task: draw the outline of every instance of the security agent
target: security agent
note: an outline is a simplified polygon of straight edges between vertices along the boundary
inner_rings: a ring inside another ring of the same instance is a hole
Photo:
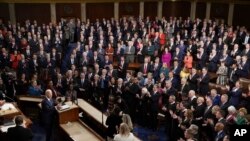
[[[24,124],[24,120],[22,116],[21,115],[17,115],[19,116],[16,116],[14,121],[15,121],[16,126],[14,127],[10,127],[7,132],[7,136],[9,140],[10,141],[31,141],[33,137],[33,134],[30,129],[26,128]]]

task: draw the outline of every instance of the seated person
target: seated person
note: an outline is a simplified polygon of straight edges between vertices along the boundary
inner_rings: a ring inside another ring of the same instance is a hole
[[[37,85],[37,81],[32,81],[31,83],[31,87],[30,85],[28,89],[28,94],[32,96],[41,96],[43,92],[43,90],[42,90],[40,85]]]

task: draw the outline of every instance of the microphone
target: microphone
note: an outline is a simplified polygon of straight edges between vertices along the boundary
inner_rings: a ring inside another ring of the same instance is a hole
[[[74,102],[77,106],[78,104],[78,102],[77,95],[73,95],[72,98],[72,105]]]
[[[6,99],[6,98],[12,101],[13,102],[15,102],[15,100],[9,97],[3,93],[2,94],[3,98]]]

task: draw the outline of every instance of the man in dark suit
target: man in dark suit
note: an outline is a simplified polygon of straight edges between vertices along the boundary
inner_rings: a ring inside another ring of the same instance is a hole
[[[229,83],[230,87],[233,87],[236,82],[239,78],[239,74],[240,76],[239,72],[240,72],[237,66],[236,62],[234,62],[231,67],[230,69],[229,67],[229,71],[228,75],[229,79]]]
[[[222,94],[221,97],[220,105],[220,109],[224,111],[225,113],[226,116],[228,114],[228,110],[227,110],[230,105],[228,101],[228,95],[226,94]]]
[[[7,132],[7,134],[9,141],[31,141],[33,137],[33,134],[30,129],[26,128],[25,129],[24,121],[23,117],[20,115],[19,115],[15,117],[15,122],[16,126],[14,127],[10,127]]]
[[[224,136],[226,135],[224,131],[224,124],[218,122],[215,126],[214,129],[216,133],[215,140],[213,141],[223,141]]]
[[[197,70],[194,68],[192,68],[191,74],[189,76],[188,81],[190,90],[195,90],[193,91],[197,92],[197,84],[199,76],[197,73]]]
[[[162,65],[161,65],[159,57],[156,57],[154,62],[151,66],[151,72],[153,73],[153,77],[157,82],[160,77],[160,70]]]
[[[45,94],[45,98],[43,100],[41,104],[42,104],[42,124],[44,127],[46,131],[46,141],[51,141],[51,137],[53,133],[52,134],[53,130],[53,125],[55,117],[56,110],[54,106],[56,105],[52,98],[52,91],[50,90],[46,90]]]
[[[188,95],[190,88],[187,82],[187,79],[186,78],[182,78],[181,81],[181,86],[179,90],[179,95],[180,93],[179,97],[180,95],[179,99],[180,98],[183,100],[187,100],[188,96]]]
[[[204,96],[208,94],[209,88],[209,82],[210,80],[208,72],[207,74],[207,70],[208,69],[204,68],[202,69],[202,73],[199,79],[199,93]]]
[[[199,48],[199,53],[197,53],[197,59],[198,65],[197,63],[198,66],[197,67],[198,69],[202,69],[206,64],[207,56],[205,52],[204,53],[204,48],[200,47],[202,48]]]
[[[126,72],[128,67],[128,63],[126,62],[125,61],[124,56],[122,56],[119,63],[118,64],[118,77],[121,78],[125,78],[126,76]]]
[[[167,80],[166,83],[166,85],[164,89],[163,88],[162,99],[162,104],[168,104],[168,101],[166,101],[170,98],[168,97],[172,95],[176,96],[177,92],[175,88],[172,86],[172,82],[169,80]]]
[[[240,77],[248,77],[250,68],[250,65],[248,64],[250,64],[248,60],[248,57],[246,56],[242,56],[242,62],[241,63],[238,67],[240,71]]]
[[[144,64],[142,64],[140,68],[140,72],[142,72],[144,77],[146,77],[148,72],[150,71],[151,66],[149,62],[148,63],[148,58],[144,58]]]
[[[188,94],[189,101],[191,109],[193,107],[195,109],[197,105],[197,98],[194,90],[190,90]]]
[[[111,64],[109,65],[108,74],[110,78],[114,78],[117,79],[118,78],[118,74],[117,69],[116,71],[113,67],[113,64]]]
[[[235,87],[233,88],[232,89],[229,93],[228,95],[230,96],[229,103],[235,107],[237,108],[239,105],[240,100],[242,93],[242,91],[240,87],[240,83],[238,80],[235,84]],[[230,87],[226,86],[228,89],[229,91],[229,88]]]
[[[90,97],[88,91],[90,84],[91,83],[87,80],[89,79],[85,79],[85,73],[82,72],[80,75],[80,77],[81,78],[77,79],[78,91],[78,97],[83,98],[86,100],[90,100]]]

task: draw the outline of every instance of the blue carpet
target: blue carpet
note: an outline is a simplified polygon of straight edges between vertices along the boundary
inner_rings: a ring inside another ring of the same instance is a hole
[[[136,124],[133,130],[133,133],[137,136],[143,141],[168,141],[168,137],[166,136],[165,129],[164,127],[160,127],[157,131],[154,131],[151,129],[137,125]],[[45,141],[45,137],[46,137],[44,129],[42,128],[38,122],[34,121],[31,127],[31,131],[32,130],[34,136],[32,141]]]
[[[153,131],[152,129],[146,128],[136,125],[134,128],[133,133],[137,136],[143,141],[168,141],[168,139],[166,135],[164,127],[160,127],[157,131]]]
[[[33,123],[31,127],[31,131],[32,130],[34,136],[33,137],[32,141],[45,141],[46,138],[44,137],[46,137],[44,129],[38,124],[40,123],[34,122]]]

